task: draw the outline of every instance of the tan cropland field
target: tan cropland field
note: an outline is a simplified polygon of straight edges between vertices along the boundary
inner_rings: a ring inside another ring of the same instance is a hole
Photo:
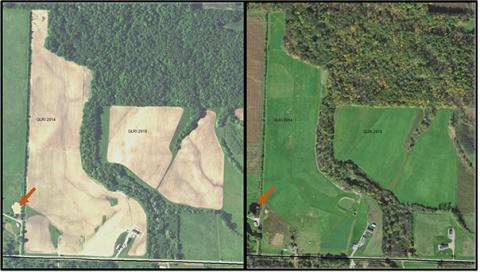
[[[111,106],[110,111],[108,155],[108,161],[125,165],[139,177],[144,181],[154,188],[157,188],[170,163],[172,156],[169,146],[183,113],[183,109],[179,107],[141,107],[119,106]]]
[[[243,121],[244,119],[244,110],[243,108],[239,108],[235,110],[235,115],[239,120]]]
[[[45,220],[29,220],[26,237],[37,252],[48,253],[52,251],[52,245],[46,242],[48,234],[36,235],[34,229],[42,229],[45,224],[51,223],[63,233],[59,238],[58,249],[59,254],[71,254],[101,256],[113,256],[117,236],[130,227],[138,226],[146,236],[146,214],[136,201],[119,192],[111,192],[88,176],[82,169],[79,149],[81,120],[84,104],[87,100],[91,74],[86,68],[57,56],[43,47],[48,31],[48,11],[32,11],[31,71],[30,120],[27,189],[34,187],[37,189],[30,199],[29,206],[45,216]],[[137,251],[140,255],[145,247],[140,240]],[[118,204],[112,207],[108,198],[118,200]],[[106,221],[102,223],[104,216]]]
[[[215,126],[216,114],[211,111],[207,111],[207,115],[198,122],[198,127],[187,136],[181,143],[181,147],[163,181],[158,188],[159,192],[172,202],[184,204],[196,207],[216,209],[221,209],[223,205],[224,154],[215,133]]]
[[[51,253],[55,253],[55,248],[51,240],[49,228],[49,222],[47,218],[40,215],[36,215],[28,218],[26,222],[26,229],[28,236],[28,240],[25,244],[25,249],[29,252]]]

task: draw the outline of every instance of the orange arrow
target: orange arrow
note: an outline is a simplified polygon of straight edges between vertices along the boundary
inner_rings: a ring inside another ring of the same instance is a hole
[[[275,186],[271,186],[268,190],[268,191],[263,194],[260,198],[258,203],[261,205],[265,202],[266,202],[266,201],[268,197],[276,188]]]
[[[19,203],[21,204],[19,205],[23,205],[27,203],[29,198],[33,193],[36,189],[34,186],[31,190],[30,188],[30,191],[20,199]]]

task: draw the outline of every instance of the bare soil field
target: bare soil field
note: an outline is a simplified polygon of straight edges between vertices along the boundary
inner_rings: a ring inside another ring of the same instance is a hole
[[[265,32],[266,25],[264,19],[259,17],[247,16],[247,116],[248,120],[247,127],[247,158],[247,175],[260,176],[261,169],[260,169],[263,150],[263,146],[261,142],[262,127],[263,105],[264,75],[265,56],[264,52],[265,48]]]
[[[255,17],[247,16],[247,117],[248,121],[247,126],[247,144],[255,144],[259,142],[261,135],[262,124],[263,106],[264,71],[265,57],[264,51],[265,49],[265,22],[263,19]]]
[[[80,143],[80,130],[84,104],[87,100],[91,75],[88,69],[57,56],[43,47],[48,31],[48,11],[34,10],[32,14],[31,69],[31,85],[29,131],[27,190],[33,187],[37,189],[30,199],[29,206],[41,214],[62,233],[58,243],[58,253],[63,254],[71,254],[99,256],[112,256],[114,252],[114,244],[119,234],[134,225],[141,227],[146,233],[146,221],[143,209],[136,209],[137,214],[133,214],[131,206],[139,205],[137,201],[128,198],[125,194],[118,192],[111,192],[88,176],[82,168],[79,149]],[[27,228],[26,237],[31,245],[36,245],[36,252],[47,253],[52,251],[51,245],[45,242],[46,238]],[[112,205],[108,199],[117,199],[117,205]]]
[[[224,159],[224,155],[215,133],[215,124],[216,114],[211,111],[207,111],[207,115],[198,122],[198,127],[187,136],[181,143],[181,147],[174,160],[163,181],[158,188],[159,192],[172,202],[179,203],[201,208],[221,209],[223,205]]]
[[[114,106],[110,107],[109,137],[108,152],[107,157],[108,161],[125,165],[139,177],[154,188],[157,188],[169,165],[172,158],[172,154],[169,148],[170,143],[173,137],[183,112],[183,109],[179,107],[142,107],[120,106]]]
[[[34,252],[47,253],[55,253],[55,248],[51,240],[49,228],[49,220],[45,217],[40,215],[36,215],[29,218],[26,223],[26,230],[29,235],[28,240],[25,245],[26,252],[36,253]]]
[[[244,121],[244,110],[243,108],[239,108],[235,110],[235,115],[239,120]]]

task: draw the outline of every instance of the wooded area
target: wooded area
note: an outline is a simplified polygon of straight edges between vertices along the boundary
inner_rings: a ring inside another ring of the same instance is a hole
[[[290,53],[316,65],[324,66],[330,71],[328,85],[337,104],[398,105],[418,106],[435,105],[474,105],[475,69],[475,30],[470,25],[474,19],[473,11],[466,9],[461,12],[430,12],[427,3],[319,3],[314,5],[303,3],[283,5],[287,12],[287,33],[285,37],[285,47]]]
[[[101,3],[94,4],[82,3],[80,4],[62,4],[46,5],[49,9],[49,35],[45,46],[53,52],[79,64],[88,66],[94,73],[92,91],[103,105],[132,105],[141,106],[166,105],[193,106],[204,108],[224,107],[234,108],[243,106],[243,33],[226,29],[222,26],[240,20],[242,11],[227,11],[211,9],[193,9],[187,4],[113,4]]]

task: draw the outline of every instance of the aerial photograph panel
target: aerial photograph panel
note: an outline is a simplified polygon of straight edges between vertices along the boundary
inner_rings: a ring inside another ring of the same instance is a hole
[[[2,3],[2,101],[2,208],[2,269],[203,269],[220,269],[243,268],[244,255],[243,150],[244,146],[243,19],[243,3],[15,3]]]
[[[247,268],[332,269],[450,269],[471,269],[476,267],[476,71],[476,3],[247,3],[247,22],[247,203]]]

